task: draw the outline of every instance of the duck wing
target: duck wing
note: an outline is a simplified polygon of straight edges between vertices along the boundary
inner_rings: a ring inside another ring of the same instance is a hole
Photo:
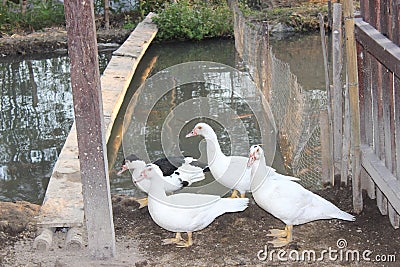
[[[305,223],[316,220],[325,219],[332,219],[334,218],[353,221],[355,217],[343,211],[327,200],[306,189],[297,183],[286,179],[279,179],[281,180],[270,181],[270,184],[273,188],[271,195],[268,197],[272,200],[269,204],[269,212],[289,225],[296,225]]]
[[[173,174],[179,167],[186,163],[187,163],[193,166],[201,168],[204,172],[208,172],[209,170],[208,166],[204,163],[190,157],[176,156],[173,157],[163,158],[158,159],[152,163],[160,167],[161,171],[162,171],[164,176],[169,176]]]

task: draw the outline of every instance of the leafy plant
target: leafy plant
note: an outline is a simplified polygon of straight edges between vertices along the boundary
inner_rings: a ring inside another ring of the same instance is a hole
[[[132,19],[132,17],[128,14],[129,15],[125,15],[124,19],[124,23],[123,28],[125,29],[129,29],[129,30],[134,28],[136,25]]]
[[[29,7],[27,9],[25,14],[21,13],[19,5],[16,4],[10,1],[9,0],[5,6],[0,6],[0,31],[10,32],[21,29],[25,29],[38,30],[47,27],[63,25],[65,24],[64,12],[64,8],[63,4],[59,2],[34,0],[36,1],[31,2]]]
[[[191,40],[200,40],[206,38],[221,36],[228,36],[232,35],[233,29],[232,13],[225,2],[217,4],[213,3],[206,3],[202,1],[193,1],[183,0],[176,3],[167,4],[162,12],[155,18],[153,20],[157,25],[159,29],[157,36],[158,40],[168,40],[172,39]]]

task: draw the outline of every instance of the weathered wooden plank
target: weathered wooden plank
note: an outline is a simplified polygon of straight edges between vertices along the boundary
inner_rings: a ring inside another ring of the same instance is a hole
[[[382,191],[379,186],[376,189],[376,198],[377,206],[380,211],[382,215],[387,215],[388,211],[387,210],[388,202]]]
[[[333,162],[333,158],[331,148],[331,134],[329,125],[328,112],[327,110],[321,110],[320,115],[320,127],[321,133],[320,137],[321,141],[321,158],[322,176],[321,180],[323,187],[329,184],[334,185]]]
[[[69,134],[55,166],[47,189],[45,199],[42,205],[38,220],[38,225],[42,227],[75,227],[82,226],[84,213],[83,208],[82,185],[80,178],[80,172],[78,156],[78,148],[76,134],[75,123]],[[107,125],[105,134],[107,142],[111,134],[111,129],[113,125],[121,103],[130,84],[130,82],[140,60],[151,42],[154,38],[157,31],[152,25],[152,31],[140,30],[141,27],[147,27],[151,21],[151,14],[149,14],[150,18],[148,17],[141,23],[137,27],[134,32],[146,33],[147,42],[142,42],[143,46],[139,47],[131,48],[136,50],[141,49],[141,53],[137,58],[133,58],[131,54],[126,57],[118,56],[113,56],[101,78],[102,94],[103,103],[104,125]],[[129,38],[136,38],[136,34],[131,34]],[[72,165],[66,168],[62,165],[67,164]],[[128,53],[125,46],[123,53]],[[77,174],[79,174],[79,183],[77,180]],[[145,37],[141,36],[141,40]]]
[[[385,164],[388,169],[394,174],[394,170],[395,154],[392,148],[394,148],[394,108],[393,104],[394,99],[393,86],[393,77],[391,73],[384,69],[383,68],[382,79],[382,95],[383,117],[383,123],[384,145],[384,152]]]
[[[129,125],[130,121],[133,116],[133,109],[128,108],[124,111],[125,117],[123,121],[115,120],[112,129],[112,137],[111,135],[107,144],[108,152],[109,171],[111,171],[113,167],[112,167],[117,157],[119,149],[121,145],[124,132],[123,126]],[[134,75],[132,82],[130,84],[130,88],[138,88],[144,82],[151,72],[154,67],[156,62],[157,62],[158,56],[154,56],[149,62],[143,70],[139,66],[139,70],[142,75]]]
[[[384,152],[384,137],[383,120],[382,118],[383,114],[382,103],[382,93],[381,66],[375,58],[371,57],[371,79],[370,83],[371,87],[371,93],[373,98],[372,103],[373,125],[372,123],[373,129],[373,136],[374,140],[373,142],[375,154],[382,160],[384,156],[383,150]]]
[[[344,90],[344,103],[343,126],[343,140],[342,145],[341,168],[341,182],[347,185],[349,174],[350,154],[351,132],[350,133],[351,127],[350,107],[349,100],[349,94],[347,86]]]
[[[82,191],[82,184],[80,178],[80,174],[75,123],[74,123],[61,152],[58,160],[55,165],[40,212],[38,223],[39,226],[54,227],[67,227],[82,226],[84,217]]]
[[[379,18],[380,22],[379,23],[380,27],[379,30],[384,36],[389,37],[389,32],[390,28],[389,27],[388,8],[388,1],[386,0],[380,0],[379,12],[380,16]]]
[[[363,48],[358,42],[357,45],[357,59],[359,71],[358,74],[360,83],[359,86],[360,108],[360,140],[361,144],[365,144],[372,147],[373,143],[372,117],[372,107],[371,84],[371,55],[366,51]],[[361,168],[360,174],[361,178],[361,185],[362,189],[366,190],[368,195],[372,199],[376,199],[375,190],[375,185],[371,178],[364,168]]]
[[[362,189],[366,190],[368,197],[372,199],[376,199],[375,185],[370,175],[366,172],[365,168],[361,168],[361,177]]]
[[[372,82],[373,84],[372,77],[372,70],[371,55],[364,49],[364,58],[363,62],[364,62],[362,71],[363,75],[363,82],[359,85],[363,88],[364,95],[364,99],[363,106],[364,112],[360,114],[364,114],[365,128],[364,127],[365,142],[364,143],[372,147],[373,145],[373,127],[371,127],[373,124],[373,107]]]
[[[343,14],[345,27],[346,41],[346,59],[348,71],[348,84],[350,104],[351,122],[352,135],[351,136],[351,150],[352,154],[351,158],[353,174],[352,188],[353,190],[353,208],[354,212],[359,213],[362,211],[363,205],[361,182],[361,166],[360,159],[361,155],[360,148],[360,119],[358,82],[357,53],[354,28],[354,10],[353,1],[347,0],[342,3],[344,3]]]
[[[389,201],[398,214],[400,210],[400,183],[392,173],[385,166],[383,161],[376,156],[371,148],[365,145],[361,145],[361,161],[362,165],[372,178],[373,180],[380,189],[381,189],[379,194],[377,191],[377,195],[382,193]],[[382,205],[386,205],[384,199]]]
[[[400,48],[394,43],[387,38],[370,25],[361,19],[356,19],[356,26],[355,30],[357,41],[368,51],[383,64],[387,68],[397,76],[400,77],[400,64],[397,63],[400,61]]]
[[[333,144],[332,121],[332,107],[330,82],[329,73],[327,46],[324,22],[324,18],[320,12],[318,15],[320,25],[321,43],[324,62],[325,87],[327,94],[327,111],[320,111],[321,146],[322,170],[322,185],[330,184],[334,185],[334,175]]]
[[[382,1],[378,0],[374,0],[370,1],[373,5],[373,9],[370,10],[372,11],[370,15],[371,17],[371,25],[375,27],[376,29],[380,30],[380,2]]]
[[[369,1],[360,1],[360,13],[362,17],[363,17],[366,22],[369,22],[370,21],[369,16]]]
[[[388,216],[390,221],[392,225],[395,229],[398,229],[400,225],[400,218],[398,214],[394,209],[392,205],[389,202],[388,207]]]
[[[400,27],[399,28],[400,20],[395,18],[399,18],[400,12],[400,3],[397,2],[399,1],[393,0],[392,1],[392,17],[394,21],[392,23],[392,36],[391,40],[397,45],[399,45],[400,43],[400,37],[399,33]]]
[[[341,174],[342,145],[343,125],[343,89],[341,77],[343,64],[342,45],[342,5],[338,3],[334,3],[333,6],[332,44],[332,48],[333,82],[333,95],[332,93],[333,100],[332,104],[333,116],[333,141],[334,163],[334,175],[338,175]],[[344,177],[340,180],[344,181]]]
[[[70,60],[70,70],[73,98],[75,120],[79,152],[79,165],[75,160],[70,162],[80,169],[80,177],[78,172],[74,172],[74,183],[82,181],[82,189],[88,244],[90,255],[96,259],[107,259],[115,256],[116,247],[108,169],[106,142],[104,134],[104,124],[99,65],[94,13],[93,0],[84,1],[66,0],[64,4],[68,42],[68,53]],[[59,159],[60,165],[64,166],[62,159]],[[67,179],[72,178],[69,174]]]
[[[395,161],[396,175],[399,180],[400,180],[400,78],[396,77],[394,77],[394,100],[395,120],[395,133],[394,131],[395,137],[395,149],[394,147],[396,157]]]

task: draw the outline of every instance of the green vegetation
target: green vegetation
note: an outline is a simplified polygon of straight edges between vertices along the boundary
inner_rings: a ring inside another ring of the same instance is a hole
[[[181,0],[177,1],[169,0],[137,0],[135,5],[126,10],[126,6],[122,11],[122,4],[123,0],[112,0],[113,5],[110,6],[110,26],[114,28],[133,29],[137,24],[141,20],[150,12],[154,12],[159,15],[155,20],[159,28],[159,32],[157,36],[158,40],[168,40],[172,39],[191,40],[199,40],[205,38],[225,36],[231,36],[233,32],[233,25],[232,14],[225,1],[211,0]],[[11,1],[6,1],[5,5],[0,4],[0,33],[11,34],[16,33],[36,31],[46,28],[53,27],[65,27],[64,7],[62,3],[54,0],[34,0],[28,2],[25,13],[22,12],[21,4],[17,4]],[[94,0],[94,9],[96,14],[96,24],[98,28],[102,27],[104,23],[103,15],[104,11],[104,0]],[[111,8],[119,4],[120,8]],[[23,0],[14,0],[17,2]]]
[[[232,13],[224,0],[218,4],[213,2],[195,1],[182,0],[176,3],[166,4],[163,10],[159,13],[157,18],[153,19],[157,25],[159,29],[157,36],[158,40],[169,40],[173,39],[188,40],[200,40],[206,38],[226,36],[231,36],[233,32],[233,22]]]
[[[7,1],[6,5],[0,5],[0,32],[12,33],[21,29],[31,30],[37,30],[48,27],[64,25],[64,7],[62,3],[49,1],[35,0],[29,3],[30,7],[26,11],[24,15],[20,10],[20,5],[10,1]]]

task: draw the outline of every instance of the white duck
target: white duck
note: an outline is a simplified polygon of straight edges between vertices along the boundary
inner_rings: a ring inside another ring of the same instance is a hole
[[[251,186],[252,194],[256,203],[263,209],[284,222],[286,225],[285,230],[272,229],[268,235],[276,238],[270,242],[276,247],[281,247],[286,245],[292,241],[292,233],[293,225],[297,225],[321,219],[331,219],[335,218],[350,221],[356,220],[354,216],[341,210],[332,203],[313,193],[290,179],[282,179],[282,175],[272,171],[266,164],[263,149],[257,145],[253,145],[250,149],[248,165],[251,169],[252,181]],[[291,177],[294,180],[298,178]]]
[[[245,192],[250,191],[251,177],[250,169],[246,167],[248,158],[241,156],[227,156],[222,153],[216,134],[212,128],[212,127],[205,123],[198,123],[190,133],[185,136],[188,137],[197,136],[199,135],[205,138],[207,145],[207,156],[209,169],[216,180],[227,188],[234,189],[232,193],[231,197],[238,197],[238,192],[240,193],[240,197],[245,197]]]
[[[168,196],[165,191],[165,185],[161,170],[156,164],[148,164],[141,174],[138,180],[150,180],[151,184],[148,196],[149,200],[148,205],[149,213],[156,224],[169,231],[176,232],[175,238],[167,239],[163,240],[163,244],[175,244],[179,247],[188,247],[193,244],[192,237],[192,232],[198,231],[203,229],[213,222],[216,217],[228,212],[236,212],[243,211],[248,205],[249,200],[245,198],[236,199],[224,198],[214,195],[197,194],[187,193],[181,193]],[[189,240],[185,241],[181,236],[181,232],[187,232]]]
[[[196,162],[196,160],[190,157],[182,158],[184,157],[173,157],[169,158],[162,158],[155,161],[154,164],[158,165],[162,171],[165,184],[165,189],[167,193],[171,193],[181,189],[184,187],[189,186],[193,183],[205,179],[204,172],[208,171],[208,168],[201,163]],[[137,180],[144,169],[146,165],[146,163],[135,155],[131,154],[125,158],[120,171],[118,173],[119,176],[128,169],[132,172],[132,180],[141,191],[148,193],[150,188],[150,182],[148,179],[139,181]],[[147,206],[148,198],[135,199],[140,204],[139,209]],[[181,165],[178,167],[175,165]]]

